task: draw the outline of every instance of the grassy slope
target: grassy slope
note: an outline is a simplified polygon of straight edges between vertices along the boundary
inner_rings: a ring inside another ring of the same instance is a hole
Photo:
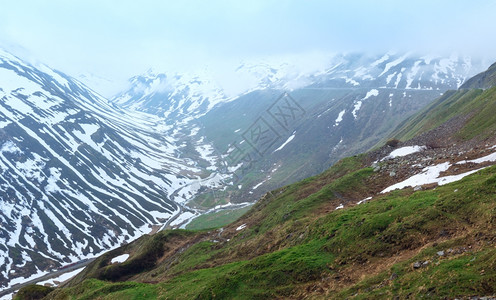
[[[238,209],[228,209],[217,212],[202,215],[196,218],[190,223],[186,227],[186,229],[195,230],[199,230],[204,229],[221,227],[228,224],[233,222],[240,218],[242,215],[248,211],[250,207],[245,207]]]
[[[496,189],[496,168],[492,167],[467,178],[460,182],[438,188],[436,190],[416,193],[407,198],[392,209],[391,216],[400,209],[410,207],[413,211],[404,219],[401,213],[395,219],[402,218],[400,222],[391,223],[385,231],[377,237],[381,239],[402,232],[408,233],[401,237],[393,237],[404,246],[410,244],[403,242],[409,235],[413,228],[418,228],[418,239],[431,235],[441,235],[445,232],[452,232],[446,237],[440,238],[437,243],[431,243],[410,259],[396,263],[380,274],[371,277],[341,292],[339,297],[349,296],[360,292],[360,298],[364,299],[381,296],[385,298],[393,295],[406,296],[446,297],[480,295],[493,295],[496,291],[496,249],[494,249],[496,220],[494,213],[496,209],[495,193]],[[429,261],[428,266],[417,270],[411,268],[414,261]],[[452,255],[439,256],[437,252],[464,248],[462,251],[454,251]],[[418,240],[412,239],[410,243],[418,243]],[[395,273],[394,279],[390,276]]]
[[[457,137],[467,140],[476,137],[485,138],[493,134],[496,128],[496,115],[493,113],[496,108],[496,87],[486,90],[470,90],[448,91],[444,95],[414,117],[407,121],[405,125],[395,132],[395,137],[404,141],[435,128],[447,121],[458,116],[470,116],[469,121],[457,135]]]
[[[251,299],[256,298],[300,296],[316,292],[315,296],[340,298],[358,293],[365,298],[381,296],[388,299],[391,295],[448,297],[475,294],[484,295],[496,292],[493,280],[496,276],[493,257],[496,253],[492,244],[495,238],[496,220],[493,216],[496,206],[494,195],[496,191],[496,166],[466,178],[460,182],[427,191],[413,192],[409,190],[394,192],[364,204],[347,209],[322,213],[338,191],[344,194],[366,188],[366,183],[374,173],[368,168],[360,169],[324,185],[318,182],[334,172],[311,178],[276,192],[281,194],[269,200],[262,200],[250,210],[241,222],[253,221],[250,226],[227,242],[220,244],[207,241],[199,242],[180,254],[176,261],[165,268],[159,263],[134,279],[151,282],[150,278],[157,278],[158,283],[111,282],[89,279],[70,288],[57,291],[50,296],[61,299],[71,296],[81,300],[99,297],[106,299],[160,298],[164,299],[225,298]],[[471,251],[445,257],[437,257],[436,251],[471,246]],[[431,260],[430,266],[417,270],[412,269],[412,263],[418,260]],[[162,233],[148,239],[140,248],[171,233]],[[253,242],[258,247],[266,247],[268,251],[259,251],[253,255]],[[179,230],[177,236],[189,237],[195,233]],[[334,291],[327,295],[317,291]]]

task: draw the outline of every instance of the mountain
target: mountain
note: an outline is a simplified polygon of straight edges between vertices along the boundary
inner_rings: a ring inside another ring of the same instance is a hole
[[[267,298],[301,298],[323,299],[460,298],[483,299],[496,294],[495,241],[496,224],[494,220],[496,167],[496,120],[491,112],[496,103],[496,86],[485,90],[475,89],[446,92],[426,109],[411,117],[391,133],[386,144],[363,154],[343,159],[321,174],[268,192],[240,219],[221,228],[198,231],[172,230],[144,236],[134,242],[104,254],[65,285],[49,293],[45,299],[92,298],[103,296],[109,299],[125,297],[147,299],[166,298],[181,299],[203,298],[240,299]],[[126,259],[112,263],[117,257]]]
[[[73,77],[78,81],[82,83],[87,87],[88,87],[99,94],[108,99],[117,93],[121,92],[124,86],[122,84],[115,80],[110,79],[104,76],[100,76],[93,73],[82,73],[71,77]]]
[[[482,89],[486,89],[496,85],[496,64],[494,64],[490,66],[488,70],[477,75],[471,78],[460,87],[463,89],[472,89],[477,88]]]
[[[480,70],[480,64],[466,57],[430,57],[411,54],[392,54],[376,55],[357,54],[335,55],[330,58],[327,66],[317,73],[298,74],[289,70],[295,70],[284,65],[283,72],[267,64],[255,65],[258,73],[268,80],[262,80],[248,92],[227,102],[220,102],[185,127],[193,127],[215,150],[219,170],[232,169],[234,183],[223,193],[213,195],[210,190],[197,197],[191,204],[202,203],[205,199],[216,198],[218,202],[226,198],[233,202],[257,199],[270,190],[323,172],[341,158],[367,151],[392,132],[397,126],[448,90],[458,88],[467,77]],[[253,129],[265,128],[267,144],[262,147],[252,140]],[[239,72],[244,68],[250,72],[254,65],[243,65]],[[233,155],[243,153],[244,162],[240,157],[232,160]],[[284,85],[284,80],[292,83]],[[295,82],[304,83],[298,86]]]
[[[476,138],[483,139],[491,139],[494,134],[495,127],[492,126],[496,120],[491,113],[494,106],[494,89],[496,82],[485,79],[483,84],[480,79],[494,77],[495,68],[493,63],[488,70],[481,73],[468,80],[459,90],[447,92],[441,97],[425,108],[418,114],[406,121],[406,124],[395,130],[393,134],[397,139],[404,140],[410,139],[415,136],[422,138],[427,135],[437,131],[443,130],[448,132],[443,139],[439,138],[444,134],[439,131],[436,143],[447,147],[452,142],[456,142],[458,139],[469,140]],[[474,85],[477,87],[469,88]]]
[[[198,72],[179,74],[160,73],[151,69],[144,74],[129,79],[129,88],[116,96],[112,101],[120,106],[164,116],[169,119],[182,118],[186,115],[196,117],[203,115],[217,105],[231,101],[240,96],[253,91],[269,89],[292,91],[302,88],[388,88],[412,90],[442,90],[448,88],[457,88],[480,67],[468,57],[459,57],[453,54],[450,58],[443,57],[388,53],[380,56],[355,53],[330,55],[319,68],[305,69],[298,65],[280,60],[245,61],[232,71],[216,71],[205,68]],[[227,84],[219,79],[222,75],[231,79]]]
[[[249,78],[248,83],[236,92],[219,84],[213,75],[206,71],[195,74],[170,75],[151,72],[132,78],[130,88],[111,101],[106,100],[73,78],[43,65],[32,66],[9,54],[1,52],[0,153],[0,194],[2,206],[0,236],[4,243],[0,248],[0,284],[7,287],[45,273],[58,267],[85,259],[133,240],[143,234],[170,226],[184,226],[197,214],[242,206],[254,201],[270,190],[322,172],[342,157],[365,151],[392,132],[395,127],[448,89],[457,87],[479,66],[466,58],[433,58],[402,54],[371,56],[358,54],[336,55],[329,58],[330,62],[319,71],[302,71],[288,63],[244,63],[234,71],[241,78]],[[269,132],[267,136],[257,136],[257,132]]]
[[[194,74],[170,75],[162,73],[157,74],[153,70],[149,70],[146,74],[133,77],[129,81],[131,87],[114,98],[113,102],[125,108],[151,113],[159,116],[164,117],[168,120],[172,119],[176,121],[198,116],[206,112],[214,105],[219,102],[227,100],[227,96],[223,92],[215,83],[208,73]]]
[[[204,169],[185,154],[183,142],[179,143],[173,136],[174,129],[157,116],[119,108],[73,79],[44,65],[33,66],[2,50],[0,54],[0,274],[0,287],[25,281],[25,277],[38,276],[60,266],[87,258],[130,241],[162,226],[172,217],[185,212],[181,205],[200,188],[214,184],[222,178],[204,176]]]

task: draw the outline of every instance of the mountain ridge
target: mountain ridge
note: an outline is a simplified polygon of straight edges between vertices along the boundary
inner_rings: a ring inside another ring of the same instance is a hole
[[[357,54],[335,55],[334,60],[328,69],[310,78],[310,84],[291,91],[266,88],[246,94],[234,100],[216,106],[198,119],[196,126],[201,127],[206,140],[210,142],[219,153],[225,154],[230,149],[241,148],[251,160],[240,168],[242,174],[238,175],[240,189],[228,188],[231,201],[243,201],[242,199],[256,199],[262,196],[265,192],[322,172],[341,158],[363,152],[378,143],[403,121],[431,102],[446,90],[458,88],[465,76],[460,70],[467,70],[469,60],[453,56],[449,58],[441,58],[417,57],[406,54],[369,56]],[[246,134],[256,123],[260,117],[272,126],[273,138],[280,136],[268,150],[262,155],[250,148],[246,142]],[[286,91],[303,109],[305,113],[291,119],[289,127],[281,128],[270,113],[270,107],[278,106],[278,100]],[[199,198],[198,202],[212,196],[204,195]]]
[[[494,63],[485,71],[476,75],[465,82],[460,88],[465,89],[474,89],[472,88],[485,89],[490,88],[496,85],[496,63]]]
[[[169,132],[173,129],[158,117],[117,107],[69,76],[41,65],[37,68],[3,51],[0,55],[1,100],[0,109],[0,173],[1,220],[0,238],[2,242],[0,260],[0,285],[7,286],[66,264],[86,258],[130,240],[150,231],[152,225],[161,226],[171,217],[182,212],[181,204],[192,194],[180,191],[191,183],[199,186],[211,184],[207,179],[204,183],[197,180],[202,168],[195,167],[187,157],[179,159],[181,148]]]
[[[112,101],[126,107],[161,115],[165,113],[167,118],[175,110],[179,110],[183,113],[194,113],[202,115],[219,103],[227,102],[255,90],[274,89],[290,91],[306,87],[316,88],[323,85],[327,87],[335,85],[339,87],[361,87],[365,88],[374,87],[416,89],[436,89],[435,84],[446,82],[452,88],[458,88],[467,77],[472,75],[471,70],[474,64],[469,57],[459,57],[454,54],[450,57],[434,56],[417,56],[411,53],[396,54],[392,52],[379,55],[367,55],[360,53],[337,54],[329,55],[325,60],[325,65],[313,71],[305,70],[299,71],[297,66],[287,62],[273,61],[263,61],[243,62],[236,68],[231,76],[250,83],[233,95],[228,96],[224,91],[231,88],[222,85],[211,70],[205,70],[198,73],[170,74],[150,70],[143,74],[130,79],[130,88],[119,95],[115,96]],[[208,102],[208,108],[199,109],[204,102]],[[184,103],[180,103],[181,98],[186,98]],[[190,102],[188,98],[197,98]],[[335,82],[330,85],[328,81]],[[421,79],[424,75],[426,80]]]

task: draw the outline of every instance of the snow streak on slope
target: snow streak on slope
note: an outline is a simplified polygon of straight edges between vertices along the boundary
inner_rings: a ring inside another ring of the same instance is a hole
[[[360,143],[361,151],[365,151],[365,145],[358,142],[366,139],[368,144],[390,131],[399,120],[408,116],[446,91],[457,87],[459,81],[479,71],[476,64],[468,58],[450,57],[448,65],[445,58],[432,56],[428,60],[414,54],[400,54],[390,53],[378,55],[349,53],[345,54],[331,54],[320,60],[319,67],[297,68],[298,60],[265,59],[244,62],[236,68],[233,77],[224,82],[205,69],[193,74],[148,73],[131,79],[131,87],[113,100],[114,105],[154,114],[166,118],[167,124],[173,125],[174,139],[189,138],[189,143],[179,143],[178,149],[202,154],[189,162],[194,166],[205,166],[211,186],[217,185],[223,192],[230,184],[228,179],[209,172],[224,170],[222,152],[235,149],[225,143],[237,140],[249,124],[242,125],[237,121],[254,120],[284,91],[289,91],[308,113],[300,122],[307,128],[306,133],[297,135],[284,147],[284,151],[275,151],[281,144],[275,143],[258,167],[264,168],[279,163],[283,152],[298,158],[303,145],[313,144],[312,151],[321,151],[314,166],[322,166],[347,152],[350,156]],[[180,198],[199,192],[204,179],[182,186],[175,195],[181,203],[186,202]],[[241,187],[235,190],[240,193],[233,196],[234,203],[247,195],[252,201],[262,194],[250,194],[253,184],[232,184]],[[229,173],[254,167],[238,163],[228,166]],[[320,170],[305,166],[308,177]],[[234,94],[230,82],[234,85],[240,82],[244,83]],[[262,193],[271,184],[265,184],[255,192]],[[277,172],[290,172],[283,164]],[[217,124],[216,120],[226,119],[225,123]],[[442,82],[435,78],[445,78]],[[320,103],[324,109],[320,111]],[[287,134],[297,129],[293,128]]]
[[[256,90],[275,89],[293,90],[311,84],[313,75],[316,71],[303,70],[299,67],[284,61],[276,60],[269,61],[263,60],[259,61],[248,61],[241,63],[238,67],[226,71],[228,75],[224,74],[216,74],[206,68],[196,72],[179,74],[164,72],[160,73],[150,70],[144,74],[133,77],[129,80],[129,88],[114,98],[113,102],[117,105],[139,111],[147,112],[166,117],[171,125],[176,122],[184,124],[205,114],[215,106],[235,99],[240,96]]]
[[[355,119],[357,119],[357,114],[361,107],[363,102],[371,97],[376,97],[379,95],[379,91],[377,89],[373,89],[369,91],[368,91],[365,97],[357,101],[355,101],[354,106],[352,113]],[[337,121],[336,122],[337,124]]]
[[[138,111],[142,111],[152,113],[167,118],[184,118],[184,116],[196,117],[204,113],[220,102],[229,100],[222,90],[208,73],[204,72],[200,74],[184,74],[180,75],[158,74],[150,70],[147,73],[130,79],[130,87],[131,88],[114,99],[114,102],[122,107],[129,108]]]
[[[333,86],[342,88],[347,87],[351,88],[356,87],[371,88],[376,87],[421,90],[426,90],[437,89],[441,86],[452,89],[458,88],[462,82],[480,69],[478,66],[479,62],[473,62],[470,57],[460,57],[454,54],[448,58],[434,56],[426,57],[419,57],[412,54],[400,54],[388,53],[388,54],[377,56],[371,56],[360,54],[352,54],[336,55],[332,60],[332,64],[325,73],[314,77],[314,86],[328,85],[331,81]]]

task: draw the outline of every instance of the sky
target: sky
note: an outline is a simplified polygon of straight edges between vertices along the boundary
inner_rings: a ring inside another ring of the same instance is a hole
[[[356,51],[378,53],[394,50],[447,55],[455,52],[459,54],[491,59],[496,58],[496,46],[494,18],[496,14],[496,1],[474,0],[405,1],[389,0],[364,1],[302,0],[258,0],[242,1],[210,0],[206,1],[122,0],[45,0],[0,0],[1,13],[0,24],[0,46],[22,58],[39,61],[75,77],[81,74],[92,74],[103,81],[108,80],[108,89],[99,91],[108,97],[122,87],[127,79],[151,68],[161,71],[176,72],[189,71],[208,65],[214,68],[223,64],[236,64],[244,60],[265,57],[321,57],[327,53]]]

